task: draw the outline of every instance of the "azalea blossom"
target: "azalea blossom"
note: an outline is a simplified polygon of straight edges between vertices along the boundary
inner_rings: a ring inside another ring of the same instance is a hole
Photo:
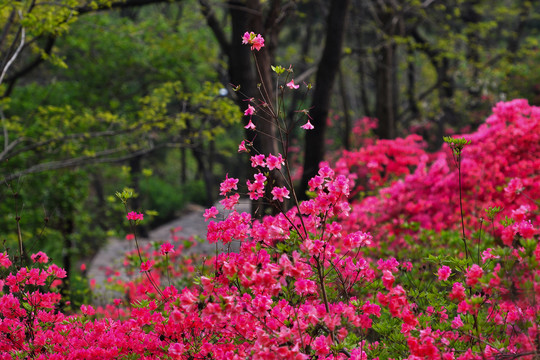
[[[173,245],[169,243],[163,243],[161,246],[160,254],[165,255],[174,250],[174,245]]]
[[[138,213],[133,211],[131,212],[129,212],[126,217],[127,217],[128,220],[132,220],[137,221],[137,220],[142,221],[144,216],[142,213]]]
[[[449,277],[451,273],[451,268],[447,266],[442,266],[438,271],[438,279],[441,281],[446,281]]]
[[[290,89],[298,89],[300,85],[294,84],[294,79],[293,79],[288,83],[285,85]]]
[[[246,152],[248,151],[245,144],[245,140],[241,140],[243,141],[239,144],[238,151],[239,152]]]
[[[279,154],[276,158],[276,156],[269,154],[266,160],[266,164],[269,170],[277,169],[281,169],[281,166],[284,165],[284,160],[281,154]]]
[[[247,116],[251,116],[255,113],[255,109],[252,105],[248,104],[248,108],[244,111],[244,115]]]
[[[314,127],[311,123],[309,119],[308,120],[306,123],[307,124],[302,125],[301,128],[306,130],[310,130],[314,129]]]
[[[140,272],[146,272],[150,271],[150,270],[153,266],[155,262],[154,260],[149,260],[147,261],[142,263],[140,267]]]
[[[245,32],[242,38],[242,43],[245,44],[251,45],[251,50],[255,50],[259,51],[263,46],[264,48],[264,38],[259,34],[256,35],[254,32]]]
[[[207,221],[211,218],[215,218],[218,213],[217,207],[213,206],[210,208],[205,210],[203,216],[205,219],[205,221]]]
[[[273,200],[277,200],[281,202],[283,202],[285,197],[286,198],[289,199],[289,190],[286,189],[286,187],[274,187],[271,192],[271,193],[273,196]]]
[[[225,195],[232,190],[237,190],[237,185],[239,180],[235,178],[229,178],[227,173],[226,175],[226,179],[220,184],[220,195],[224,196]]]
[[[253,123],[251,119],[250,118],[249,123],[243,128],[248,129],[255,130],[256,126]]]

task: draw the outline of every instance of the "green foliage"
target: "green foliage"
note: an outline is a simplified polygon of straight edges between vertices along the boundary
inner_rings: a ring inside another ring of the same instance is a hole
[[[143,209],[157,209],[158,213],[153,222],[154,225],[169,221],[179,214],[177,213],[190,203],[195,203],[204,205],[206,201],[206,196],[204,188],[204,183],[201,181],[193,181],[183,185],[174,185],[165,181],[158,177],[151,177],[144,179],[141,183],[141,193],[145,194],[142,204]]]

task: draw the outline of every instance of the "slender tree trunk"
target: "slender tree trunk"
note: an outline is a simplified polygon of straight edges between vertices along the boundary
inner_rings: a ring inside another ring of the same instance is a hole
[[[346,18],[350,0],[332,0],[330,4],[330,9],[327,21],[327,26],[325,38],[325,44],[322,56],[318,66],[314,91],[312,101],[312,108],[310,112],[314,129],[306,131],[303,173],[299,194],[299,198],[306,198],[306,192],[308,188],[308,181],[317,174],[319,167],[319,163],[324,159],[325,149],[325,142],[326,122],[329,110],[331,94],[334,81],[339,69],[341,57],[342,44],[344,39]]]
[[[396,64],[396,45],[390,40],[382,46],[379,56],[380,56],[377,66],[376,75],[376,111],[375,115],[379,122],[376,132],[379,138],[386,139],[393,139],[396,135],[396,111],[397,107],[396,90],[397,85],[395,80]]]

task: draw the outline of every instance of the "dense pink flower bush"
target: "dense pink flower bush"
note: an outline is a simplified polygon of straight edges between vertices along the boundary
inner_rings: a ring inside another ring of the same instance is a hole
[[[208,224],[207,242],[216,243],[216,255],[206,260],[184,253],[194,239],[181,239],[173,233],[169,242],[140,247],[134,230],[132,237],[137,249],[126,253],[125,266],[133,277],[130,281],[110,279],[126,296],[98,309],[83,304],[78,314],[64,313],[60,306],[62,298],[54,284],[66,277],[66,272],[49,262],[45,253],[35,254],[31,268],[14,264],[7,253],[0,253],[0,359],[26,358],[43,359],[372,359],[398,358],[460,360],[537,358],[540,310],[540,247],[538,243],[538,119],[538,109],[516,101],[496,105],[493,116],[476,132],[466,137],[473,142],[463,150],[463,183],[468,231],[490,220],[491,235],[479,233],[477,243],[453,230],[460,222],[456,197],[460,188],[448,149],[432,157],[424,153],[417,137],[374,143],[364,150],[348,153],[335,169],[324,164],[309,184],[313,198],[298,204],[287,172],[288,154],[255,154],[250,158],[256,174],[244,184],[227,174],[220,187],[225,212],[210,207],[203,215]],[[253,199],[262,198],[281,210],[277,215],[256,219],[235,210],[241,192]],[[243,41],[258,52],[265,45],[261,36],[246,32]],[[358,189],[376,190],[378,195],[355,199]],[[133,231],[143,214],[127,212]],[[284,185],[275,186],[267,181],[270,176],[283,176]],[[422,237],[425,232],[403,226],[414,222],[433,235]],[[230,252],[227,248],[232,241],[240,244],[239,252]],[[379,256],[388,245],[395,249],[391,255]],[[284,199],[292,200],[292,208],[283,208]],[[461,241],[472,245],[464,255]],[[297,91],[296,86],[283,86],[284,91]],[[118,196],[126,203],[127,193]],[[494,217],[507,216],[502,223]],[[291,83],[288,75],[283,84]]]
[[[460,227],[458,173],[448,146],[432,156],[424,153],[413,135],[404,140],[396,139],[390,147],[387,140],[381,140],[363,150],[345,154],[345,158],[336,164],[336,171],[351,178],[377,185],[389,183],[387,187],[379,188],[376,195],[365,197],[351,203],[351,215],[342,224],[347,231],[363,230],[371,232],[377,240],[393,241],[395,245],[404,245],[404,235],[415,235],[408,225],[415,223],[416,227],[437,231]],[[519,216],[515,225],[506,228],[496,223],[496,236],[509,246],[517,233],[529,239],[534,233],[530,219],[536,223],[540,220],[538,205],[540,194],[540,108],[528,105],[526,100],[515,100],[510,102],[496,104],[493,113],[476,132],[462,136],[472,142],[463,151],[462,167],[463,179],[464,211],[469,234],[480,228],[480,222],[489,220],[483,209],[498,206],[502,208],[499,218]],[[392,176],[406,176],[392,182]],[[369,156],[375,152],[374,160]]]

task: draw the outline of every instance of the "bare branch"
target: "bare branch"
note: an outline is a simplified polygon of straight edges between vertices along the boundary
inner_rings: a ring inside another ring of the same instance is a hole
[[[101,163],[109,163],[122,162],[134,157],[150,153],[160,148],[167,147],[169,144],[161,144],[156,146],[152,145],[150,147],[142,149],[117,157],[107,157],[112,155],[127,151],[128,149],[124,148],[114,149],[110,149],[99,152],[92,156],[83,156],[75,158],[54,161],[38,164],[12,174],[7,176],[0,180],[0,183],[8,182],[26,175],[36,173],[67,168],[71,168],[79,166],[84,166]]]
[[[207,24],[211,29],[219,44],[221,49],[225,54],[227,56],[229,56],[231,50],[231,46],[225,35],[223,31],[223,27],[219,23],[219,22],[215,16],[213,11],[207,1],[208,0],[199,0],[200,5],[202,14],[206,17]]]
[[[6,74],[8,70],[13,63],[19,55],[25,43],[26,33],[24,27],[21,27],[21,40],[19,45],[12,57],[9,59],[5,66],[2,70],[2,72],[0,75],[0,85],[1,85]],[[20,18],[22,19],[22,13],[19,11],[18,13]]]

